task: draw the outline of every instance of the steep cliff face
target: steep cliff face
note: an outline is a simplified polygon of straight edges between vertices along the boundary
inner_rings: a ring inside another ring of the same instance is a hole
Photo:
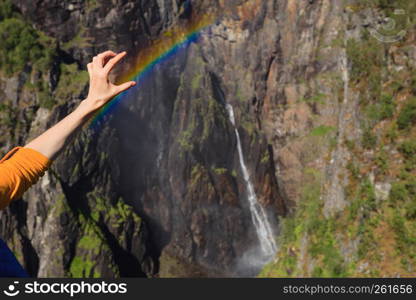
[[[413,79],[415,50],[414,39],[415,4],[410,1],[314,1],[305,2],[288,1],[279,14],[282,23],[281,54],[270,69],[274,79],[268,81],[268,87],[276,88],[265,97],[265,112],[268,117],[268,136],[274,141],[279,179],[292,213],[290,217],[281,219],[280,250],[275,260],[262,271],[263,276],[414,276],[414,261],[409,251],[414,247],[412,230],[414,223],[411,211],[414,195],[414,162],[409,153],[414,150],[414,83]]]
[[[120,74],[133,65],[134,56],[172,28],[185,25],[198,16],[211,15],[214,21],[191,42],[166,61],[158,65],[138,88],[123,99],[113,112],[96,129],[86,128],[45,177],[21,199],[0,214],[1,234],[32,274],[39,276],[229,276],[257,274],[263,263],[247,185],[242,168],[242,155],[258,200],[276,236],[279,250],[274,261],[262,271],[264,276],[331,276],[402,275],[413,274],[412,198],[414,194],[414,125],[415,115],[413,70],[415,54],[413,21],[416,6],[410,1],[294,1],[290,0],[188,1],[26,1],[14,0],[12,10],[6,1],[2,1],[0,32],[7,42],[11,37],[6,28],[20,28],[15,34],[31,42],[24,45],[11,41],[9,49],[23,48],[27,50],[10,54],[0,63],[1,132],[8,132],[0,140],[3,152],[35,136],[69,112],[86,93],[87,79],[84,67],[94,53],[105,49],[127,50],[131,57],[115,73]],[[379,25],[397,14],[399,19],[395,27],[381,31]],[[231,122],[227,105],[231,105],[235,114],[235,127]],[[241,141],[241,154],[235,128]]]

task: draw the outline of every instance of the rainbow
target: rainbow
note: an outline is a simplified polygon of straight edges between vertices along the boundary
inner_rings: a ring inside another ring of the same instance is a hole
[[[164,32],[160,38],[151,42],[149,46],[140,50],[133,64],[125,73],[120,75],[117,82],[136,81],[136,86],[122,93],[115,97],[100,110],[96,114],[93,118],[90,126],[95,127],[100,124],[104,117],[114,110],[118,103],[130,92],[140,86],[140,82],[152,72],[156,66],[161,64],[176,54],[181,49],[187,48],[192,43],[197,41],[199,36],[202,31],[213,23],[214,19],[212,15],[205,15],[201,17],[192,17],[188,22],[182,22],[183,24]]]

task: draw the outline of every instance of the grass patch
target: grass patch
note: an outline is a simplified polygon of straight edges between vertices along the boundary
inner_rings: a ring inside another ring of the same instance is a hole
[[[411,98],[404,106],[400,112],[397,121],[398,128],[402,130],[407,129],[414,125],[416,122],[416,98]]]
[[[316,127],[311,131],[310,135],[313,136],[317,137],[326,136],[332,132],[336,130],[336,128],[332,126],[321,125],[317,127]]]
[[[302,98],[298,101],[301,102],[303,102],[311,104],[325,104],[325,100],[327,97],[327,95],[322,93],[319,93],[315,95],[308,98]]]
[[[213,170],[215,174],[220,175],[226,174],[228,170],[225,168],[212,168],[212,170]]]
[[[76,97],[81,94],[82,91],[86,86],[88,84],[89,78],[88,72],[83,70],[79,70],[77,64],[76,63],[72,64],[60,64],[60,79],[56,91],[55,96],[61,99],[67,99],[72,97]]]

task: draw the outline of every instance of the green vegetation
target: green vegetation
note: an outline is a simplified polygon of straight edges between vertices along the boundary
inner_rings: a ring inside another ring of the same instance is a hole
[[[315,95],[308,98],[302,98],[298,101],[301,102],[305,102],[311,104],[317,103],[318,104],[325,104],[325,100],[328,96],[327,95],[322,93],[319,93]]]
[[[205,106],[201,115],[203,118],[203,128],[202,135],[200,141],[201,143],[207,140],[212,132],[215,126],[221,126],[221,128],[225,128],[226,113],[221,105],[216,101],[212,98],[207,98],[207,107]]]
[[[87,218],[80,214],[79,218],[82,229],[81,239],[78,242],[76,246],[76,254],[73,258],[70,265],[69,272],[71,277],[79,278],[82,277],[100,277],[100,273],[95,270],[96,264],[94,260],[100,253],[104,251],[107,246],[104,238],[99,228],[96,223]]]
[[[255,137],[256,131],[255,125],[253,121],[247,118],[247,119],[242,120],[241,125],[247,133],[252,139],[252,141],[253,141]]]
[[[88,72],[79,70],[76,63],[70,65],[60,64],[61,73],[60,78],[58,85],[56,89],[56,97],[63,99],[67,99],[71,97],[77,97],[82,91],[85,87],[88,82],[89,78]]]
[[[211,138],[214,128],[218,128],[222,129],[226,128],[226,112],[220,104],[211,97],[207,97],[205,98],[201,98],[193,99],[190,114],[191,118],[185,128],[178,134],[178,142],[182,150],[186,152],[192,151],[195,149],[199,149]]]
[[[0,38],[2,41],[0,44],[0,71],[7,76],[13,76],[23,71],[29,75],[30,80],[25,82],[24,87],[27,91],[36,95],[39,102],[39,106],[50,109],[61,100],[66,100],[70,97],[77,97],[84,89],[88,81],[88,75],[86,71],[79,70],[76,64],[68,65],[64,64],[60,64],[59,81],[55,95],[53,94],[49,83],[49,78],[53,63],[56,59],[57,55],[57,43],[55,39],[47,36],[42,32],[32,27],[14,7],[9,0],[2,0],[0,3]],[[77,36],[73,42],[80,46],[85,46]]]
[[[70,273],[72,278],[83,278],[90,277],[97,278],[101,277],[100,273],[94,270],[95,265],[94,264],[94,263],[81,257],[76,256],[73,259],[70,266]]]
[[[416,222],[415,224],[416,216],[416,204],[415,200],[416,194],[416,178],[410,174],[405,172],[401,181],[395,182],[392,186],[389,201],[393,211],[390,223],[395,233],[398,250],[405,260],[409,262],[415,262],[416,258]]]
[[[349,219],[352,220],[358,218],[359,214],[367,216],[376,208],[376,201],[374,187],[367,177],[359,186],[358,193],[352,201],[351,205],[349,207]]]
[[[353,161],[351,159],[347,164],[346,168],[350,171],[351,175],[354,178],[352,179],[358,180],[360,177],[360,172],[359,165]]]
[[[77,64],[74,63],[69,65],[63,64],[60,65],[60,71],[61,73],[59,82],[56,91],[56,97],[63,99],[67,99],[71,97],[77,97],[82,91],[85,87],[88,82],[89,78],[88,72],[83,70],[79,70]]]
[[[95,9],[100,7],[100,1],[96,0],[86,0],[87,10],[88,12]]]
[[[408,200],[410,195],[405,182],[396,182],[394,183],[393,183],[390,194],[390,201],[394,204],[396,205],[401,202]]]
[[[192,167],[191,174],[190,178],[191,182],[190,186],[192,187],[197,185],[199,182],[199,181],[203,179],[205,174],[206,174],[206,170],[205,167],[199,164],[197,164]]]
[[[192,151],[194,146],[192,141],[194,128],[192,127],[191,127],[186,130],[181,132],[178,138],[178,142],[181,147],[184,151]]]
[[[323,203],[321,196],[321,185],[322,175],[314,169],[305,169],[305,180],[306,184],[303,190],[299,206],[294,216],[281,219],[282,231],[278,241],[281,249],[277,258],[277,262],[269,264],[259,276],[303,276],[307,263],[314,260],[314,268],[309,276],[330,277],[341,277],[348,276],[349,272],[349,267],[340,251],[339,242],[336,236],[337,224],[337,220],[333,217],[327,218],[322,214]],[[309,241],[309,245],[307,249],[307,256],[303,262],[304,266],[298,260],[298,256],[302,242],[306,237]]]
[[[392,96],[388,94],[384,94],[379,98],[381,99],[377,102],[373,104],[369,104],[366,109],[367,110],[367,114],[370,119],[375,121],[378,122],[387,119],[392,118],[394,114],[395,108],[394,100],[393,96]]]
[[[405,168],[409,171],[410,171],[416,168],[416,139],[411,139],[403,142],[398,148],[398,149],[401,153],[405,159]]]
[[[370,99],[379,96],[378,92],[379,92],[381,85],[381,68],[383,65],[383,49],[381,43],[371,38],[366,34],[363,39],[364,40],[359,41],[355,39],[351,39],[347,41],[347,54],[348,58],[351,63],[351,72],[350,76],[351,82],[356,83],[361,82],[365,86],[369,93]],[[367,99],[363,98],[361,102],[367,103]]]
[[[54,40],[48,37],[41,32],[34,29],[21,18],[13,17],[11,18],[4,18],[0,23],[0,38],[2,41],[0,44],[0,67],[7,75],[11,75],[24,69],[28,64],[38,70],[44,70],[49,68],[56,54],[55,49]]]
[[[16,115],[15,108],[11,105],[7,103],[1,103],[0,106],[0,125],[3,125],[8,127],[11,128],[16,125],[15,120],[16,122],[15,117]]]
[[[228,171],[228,169],[224,168],[212,168],[212,170],[213,170],[215,174],[220,175],[226,174]]]
[[[324,217],[322,213],[323,203],[321,199],[320,176],[316,171],[308,169],[305,173],[312,177],[307,179],[298,208],[294,216],[283,218],[281,222],[282,230],[279,239],[280,250],[275,262],[267,265],[259,276],[295,276],[343,277],[361,273],[357,269],[357,265],[363,260],[370,264],[367,275],[372,276],[380,276],[379,269],[370,267],[383,263],[382,253],[379,247],[383,241],[378,232],[386,226],[391,226],[399,246],[398,253],[403,256],[401,260],[408,267],[415,257],[416,244],[415,223],[411,221],[416,218],[416,205],[413,200],[416,194],[416,181],[409,175],[405,181],[393,185],[389,201],[392,205],[393,213],[388,213],[389,209],[377,202],[375,194],[375,188],[368,178],[362,180],[357,176],[351,182],[353,192],[348,193],[352,201],[348,207],[347,214]],[[343,239],[357,241],[357,257],[350,257],[348,262],[340,250]],[[384,214],[379,213],[380,208],[384,210]],[[394,252],[389,259],[394,260]],[[351,167],[353,171],[357,167]]]
[[[87,195],[91,204],[91,212],[87,213],[83,210],[78,210],[78,227],[80,228],[79,239],[76,244],[74,256],[69,266],[68,275],[72,277],[101,277],[100,266],[97,265],[97,257],[101,255],[109,255],[105,262],[109,262],[109,268],[113,270],[114,274],[118,274],[119,270],[113,260],[106,236],[103,230],[103,226],[112,227],[108,229],[113,232],[117,228],[125,226],[126,223],[131,224],[140,228],[141,218],[136,214],[131,206],[125,203],[122,199],[118,199],[115,203],[109,203],[109,201],[103,198],[96,192],[92,192]],[[123,235],[115,236],[121,245],[123,242]]]
[[[378,169],[382,174],[386,174],[389,168],[389,159],[388,154],[381,146],[381,150],[377,154],[375,158],[375,164],[378,168]]]
[[[416,236],[415,231],[416,227],[414,222],[409,222],[403,215],[398,212],[396,212],[393,217],[391,221],[391,226],[395,231],[398,250],[402,253],[406,253],[411,255],[411,258],[415,258],[416,242]]]
[[[416,97],[415,99],[414,97],[407,101],[407,102],[401,110],[397,120],[397,124],[399,129],[407,129],[412,126],[416,123]]]
[[[201,85],[202,80],[203,78],[201,74],[196,74],[192,79],[191,83],[191,87],[193,91],[195,91],[199,89]]]
[[[373,149],[376,147],[377,143],[377,137],[372,133],[371,129],[368,128],[364,130],[362,138],[362,144],[363,148],[368,149]]]
[[[236,93],[236,97],[239,101],[240,102],[245,102],[246,100],[246,99],[243,94],[242,89],[239,87],[237,87]]]
[[[103,241],[101,237],[97,234],[95,233],[94,229],[88,229],[79,241],[77,245],[79,249],[91,250],[94,255],[100,254],[98,252]]]
[[[416,140],[414,139],[403,142],[400,146],[399,149],[399,150],[404,156],[407,159],[411,159],[415,158],[416,154]]]
[[[4,0],[0,1],[0,22],[3,20],[7,18],[11,18],[14,16],[14,12],[12,4],[10,0]]]
[[[101,197],[97,193],[93,192],[88,194],[89,198],[91,198],[93,202],[90,216],[92,220],[96,223],[103,221],[117,228],[121,226],[128,221],[132,221],[136,224],[140,224],[141,220],[140,216],[135,212],[132,206],[127,204],[121,197],[114,203],[109,204],[108,201]]]
[[[385,136],[388,140],[388,142],[394,143],[398,137],[398,127],[396,123],[394,121],[394,123],[390,125],[386,131]]]
[[[93,46],[92,45],[92,43],[91,38],[85,37],[85,30],[82,26],[81,28],[78,33],[77,33],[73,39],[65,43],[61,46],[63,50],[68,51],[76,47],[80,48],[80,47],[84,48]]]
[[[268,164],[270,161],[270,155],[268,150],[265,150],[263,155],[260,161],[263,164]]]
[[[326,136],[337,129],[332,126],[320,125],[312,130],[310,134],[311,134],[311,136],[319,137],[320,136]]]

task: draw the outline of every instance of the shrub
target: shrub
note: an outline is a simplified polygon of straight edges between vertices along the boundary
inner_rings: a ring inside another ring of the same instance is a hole
[[[350,60],[352,65],[351,71],[351,79],[355,81],[364,78],[370,79],[369,77],[376,75],[372,72],[379,69],[381,61],[382,49],[379,44],[370,39],[369,41],[363,42],[354,39],[350,39],[347,43],[347,55]]]
[[[405,214],[407,219],[412,220],[416,219],[416,201],[409,201],[405,207],[406,214],[405,212]]]
[[[381,70],[383,62],[383,49],[380,43],[374,39],[367,33],[363,35],[363,40],[351,39],[347,41],[347,54],[348,58],[351,63],[351,67],[350,78],[351,82],[366,90],[361,100],[361,104],[367,104],[374,99],[379,98],[381,87]]]
[[[4,20],[2,19],[11,18],[13,15],[13,7],[11,1],[7,0],[4,0],[0,1],[0,21]]]
[[[397,246],[400,251],[406,253],[413,253],[413,249],[416,245],[416,237],[411,229],[410,231],[409,229],[406,220],[406,218],[401,215],[397,212],[396,212],[393,217],[391,221],[391,225],[394,231],[396,236]]]
[[[377,144],[377,137],[372,133],[370,129],[366,129],[363,134],[362,139],[362,144],[365,149],[370,149],[374,148]]]
[[[406,129],[410,127],[416,123],[416,98],[411,98],[405,105],[402,109],[398,117],[397,122],[399,129]]]
[[[394,100],[393,96],[386,94],[385,94],[381,96],[379,108],[380,108],[379,114],[379,118],[380,120],[387,119],[393,117],[394,112],[395,108]]]
[[[415,159],[416,151],[416,140],[412,139],[404,142],[399,146],[399,150],[403,155],[406,159]]]
[[[383,150],[382,149],[375,158],[375,163],[381,172],[384,174],[386,173],[389,167],[389,158],[387,152]]]
[[[375,121],[380,121],[393,117],[395,107],[392,95],[385,94],[380,97],[380,98],[378,102],[367,107],[367,114],[369,118]]]
[[[54,55],[54,47],[50,46],[53,40],[38,32],[22,20],[17,18],[9,18],[0,22],[0,37],[1,41],[0,46],[0,68],[4,70],[7,75],[10,75],[18,71],[21,71],[29,62],[44,68],[50,64]]]
[[[388,129],[386,133],[386,138],[390,140],[390,142],[395,142],[398,136],[398,128],[396,123],[393,123]]]
[[[368,216],[370,213],[376,209],[376,203],[375,190],[373,185],[369,179],[365,178],[360,185],[355,199],[351,203],[349,210],[349,219],[352,220],[358,217]]]
[[[406,201],[408,198],[409,194],[407,189],[405,183],[401,182],[396,182],[392,184],[392,187],[390,193],[389,198],[392,203],[398,203],[396,202]]]

